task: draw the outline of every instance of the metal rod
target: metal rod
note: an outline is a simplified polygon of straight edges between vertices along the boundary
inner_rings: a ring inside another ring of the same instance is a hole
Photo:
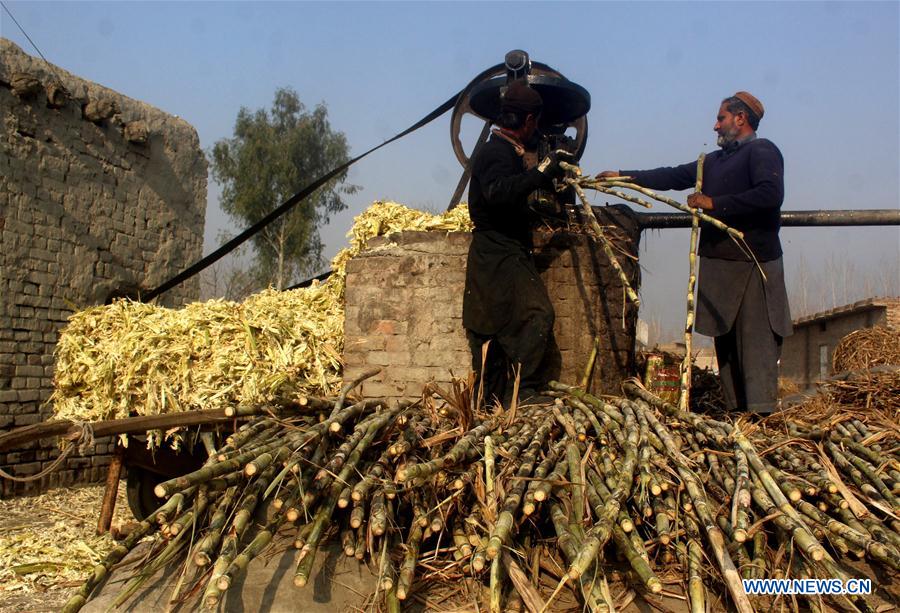
[[[782,227],[817,227],[840,226],[900,226],[900,209],[864,209],[860,210],[822,210],[800,211],[781,211]],[[648,229],[690,228],[691,224],[691,216],[684,213],[640,213],[631,211],[641,231]],[[288,288],[293,289],[310,285],[313,280],[324,280],[330,276],[330,270]],[[607,207],[594,206],[595,212]]]
[[[867,210],[825,210],[803,211],[781,211],[781,221],[783,227],[795,227],[858,226],[881,226],[900,225],[900,209],[869,209]],[[635,213],[641,229],[689,228],[691,224],[691,216],[683,213]]]

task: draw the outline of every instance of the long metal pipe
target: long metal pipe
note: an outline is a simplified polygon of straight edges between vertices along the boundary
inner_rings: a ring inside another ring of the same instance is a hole
[[[802,211],[781,211],[782,227],[867,226],[881,226],[900,225],[900,209],[871,209],[867,210],[824,210]],[[685,228],[691,226],[691,215],[684,213],[635,213],[641,229]]]

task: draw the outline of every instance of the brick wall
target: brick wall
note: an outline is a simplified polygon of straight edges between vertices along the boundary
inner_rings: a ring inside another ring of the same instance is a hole
[[[471,237],[468,233],[406,232],[372,240],[368,249],[350,261],[347,268],[345,324],[345,380],[349,380],[375,365],[384,368],[380,374],[362,384],[362,394],[372,397],[418,397],[429,380],[447,386],[452,376],[466,377],[472,363],[461,319],[466,256]],[[556,311],[553,345],[544,368],[549,376],[570,383],[579,383],[596,337],[600,337],[601,347],[590,389],[595,392],[617,390],[621,380],[631,374],[637,310],[631,306],[623,307],[624,296],[620,282],[594,239],[559,228],[535,232],[535,259]],[[619,247],[636,256],[640,234],[627,208],[609,207],[595,210]],[[635,260],[619,259],[636,289],[639,285],[639,269]]]
[[[182,120],[32,58],[8,40],[0,38],[0,237],[0,431],[47,419],[53,413],[45,403],[52,389],[53,351],[58,332],[70,314],[91,305],[102,304],[115,295],[132,294],[138,288],[152,288],[201,256],[206,202],[206,164],[195,129]],[[109,458],[110,441],[100,441],[93,457],[70,458],[62,470],[38,483],[24,486],[3,480],[2,495],[101,477]],[[19,476],[37,473],[59,454],[51,442],[0,454],[0,465]],[[160,303],[173,306],[198,298],[199,283],[194,279],[163,295]],[[57,85],[60,79],[69,96],[61,95]]]

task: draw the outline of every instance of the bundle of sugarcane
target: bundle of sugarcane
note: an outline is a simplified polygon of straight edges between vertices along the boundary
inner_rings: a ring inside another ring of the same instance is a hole
[[[666,584],[683,582],[693,610],[702,611],[709,599],[743,612],[753,610],[741,578],[808,577],[847,579],[857,574],[843,563],[856,557],[890,578],[900,569],[900,525],[896,520],[900,482],[897,427],[857,419],[824,432],[800,421],[727,422],[682,411],[630,383],[625,396],[597,398],[569,385],[552,383],[554,402],[474,412],[466,394],[441,393],[443,405],[429,393],[415,404],[371,400],[309,399],[304,405],[318,414],[283,421],[258,416],[241,429],[199,470],[157,486],[163,505],[99,567],[65,609],[76,611],[113,566],[144,536],[156,534],[156,551],[116,602],[122,602],[160,567],[177,559],[189,569],[170,598],[177,603],[200,594],[204,605],[214,607],[249,564],[276,540],[290,539],[299,551],[294,584],[307,585],[316,553],[330,535],[339,536],[345,554],[372,561],[378,573],[376,600],[392,611],[419,590],[472,578],[487,581],[492,611],[518,593],[530,610],[553,606],[564,594],[575,595],[593,610],[612,610],[622,599],[612,597],[603,578],[623,577],[627,590],[650,600],[673,591]],[[871,610],[864,599],[850,595],[832,597],[836,606]]]

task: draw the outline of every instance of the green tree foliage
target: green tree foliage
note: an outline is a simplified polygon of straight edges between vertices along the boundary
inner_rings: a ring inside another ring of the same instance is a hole
[[[271,108],[252,111],[242,107],[236,120],[233,138],[217,141],[210,154],[212,176],[222,187],[221,206],[237,223],[248,226],[258,221],[310,182],[349,159],[349,148],[344,134],[331,128],[324,102],[309,111],[292,88],[278,88]],[[360,187],[345,183],[347,175],[345,170],[252,238],[256,255],[254,272],[261,283],[282,289],[302,277],[318,270],[323,264],[319,227],[328,221],[331,214],[348,208],[342,197],[356,192]]]

